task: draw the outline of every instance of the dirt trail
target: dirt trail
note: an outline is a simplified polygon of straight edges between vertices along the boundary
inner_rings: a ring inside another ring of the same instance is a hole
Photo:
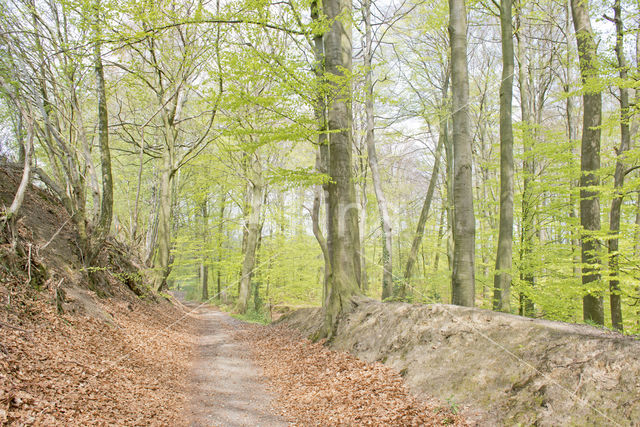
[[[249,359],[250,351],[245,344],[234,339],[233,331],[242,323],[226,314],[209,307],[187,302],[185,304],[201,322],[195,360],[192,373],[192,388],[191,401],[188,409],[189,425],[194,426],[256,426],[267,427],[288,425],[284,419],[275,415],[272,406],[273,397],[266,389],[260,369]]]

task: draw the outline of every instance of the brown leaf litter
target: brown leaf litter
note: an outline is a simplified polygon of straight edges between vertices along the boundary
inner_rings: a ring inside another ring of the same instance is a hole
[[[454,408],[446,408],[432,401],[422,400],[410,394],[400,374],[379,362],[367,363],[347,353],[330,350],[321,343],[314,343],[304,338],[297,332],[280,325],[268,326],[248,325],[238,330],[237,337],[250,345],[254,361],[261,367],[275,395],[281,413],[295,425],[351,425],[398,426],[467,425],[462,417],[453,413]]]
[[[114,319],[109,323],[82,316],[57,313],[46,292],[26,291],[24,285],[0,283],[1,308],[0,313],[0,405],[0,424],[80,426],[97,425],[183,425],[182,412],[187,400],[187,384],[194,340],[192,321],[186,318],[176,324],[172,324],[185,316],[183,312],[165,301],[158,304],[139,300],[134,297],[128,301],[114,298],[101,300],[102,308]],[[15,326],[22,330],[7,327],[3,324]]]

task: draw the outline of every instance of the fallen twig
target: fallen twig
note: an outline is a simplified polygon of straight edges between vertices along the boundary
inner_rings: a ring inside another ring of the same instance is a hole
[[[55,238],[61,231],[71,218],[70,216],[62,225],[43,246],[39,247],[38,250],[44,250]]]
[[[31,332],[30,331],[23,329],[19,327],[14,326],[10,324],[0,321],[0,326],[3,326],[12,329],[27,333]]]

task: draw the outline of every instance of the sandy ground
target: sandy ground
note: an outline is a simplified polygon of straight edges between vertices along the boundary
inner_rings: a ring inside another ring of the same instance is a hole
[[[272,405],[274,396],[267,391],[261,371],[250,359],[250,352],[246,344],[234,339],[234,331],[241,322],[213,308],[186,302],[186,306],[199,321],[199,340],[196,351],[192,374],[192,387],[191,400],[188,406],[188,421],[191,426],[259,426],[267,427],[288,425],[284,419],[276,415]]]

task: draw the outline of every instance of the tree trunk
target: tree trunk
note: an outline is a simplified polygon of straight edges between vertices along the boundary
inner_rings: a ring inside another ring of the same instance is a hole
[[[158,217],[157,244],[157,251],[154,258],[154,289],[158,291],[162,290],[166,286],[166,281],[169,271],[169,265],[171,238],[171,221],[172,187],[171,179],[172,167],[172,163],[170,150],[166,149],[163,152],[159,194]]]
[[[433,271],[436,272],[438,271],[440,259],[441,249],[441,244],[442,238],[445,232],[444,225],[446,218],[446,208],[443,201],[441,201],[442,204],[437,239],[436,253],[435,254]]]
[[[512,14],[512,0],[501,0],[500,7],[501,34],[502,46],[502,77],[500,89],[500,206],[498,246],[495,268],[493,310],[510,312],[510,294],[512,258],[513,226],[514,161],[513,156],[512,101],[514,64]]]
[[[360,284],[362,292],[365,293],[368,287],[367,264],[365,241],[366,235],[366,224],[368,216],[367,207],[368,207],[367,184],[367,171],[368,166],[364,160],[364,146],[367,142],[361,139],[360,142],[359,153],[359,174],[360,187],[359,198],[359,214],[360,212],[359,232],[361,253],[360,260],[360,265],[361,277]]]
[[[32,170],[32,160],[34,152],[34,128],[30,118],[22,118],[22,122],[26,122],[27,133],[26,138],[22,137],[17,138],[22,141],[23,150],[23,171],[21,181],[11,204],[9,208],[4,213],[2,220],[5,224],[0,224],[2,226],[6,225],[12,250],[15,251],[18,243],[17,237],[16,222],[20,212],[24,199],[26,193],[31,180]],[[22,132],[22,126],[20,126],[18,131]]]
[[[209,298],[208,285],[208,266],[209,256],[207,255],[209,252],[208,242],[209,244],[208,213],[207,200],[206,197],[202,202],[201,208],[202,222],[202,240],[203,246],[200,264],[200,276],[202,295],[202,300],[207,302]]]
[[[247,214],[248,219],[247,224],[247,233],[246,244],[243,263],[241,273],[238,302],[236,308],[239,313],[244,314],[247,309],[250,297],[251,287],[251,281],[254,271],[256,258],[256,254],[261,226],[260,225],[260,213],[262,205],[264,189],[261,176],[256,176],[250,186],[249,211]]]
[[[567,76],[567,81],[564,88],[566,95],[566,108],[567,130],[568,137],[571,142],[572,159],[571,164],[573,170],[573,159],[578,158],[579,154],[574,142],[578,140],[577,132],[578,126],[576,123],[574,111],[574,97],[570,95],[571,88],[571,84],[574,79],[572,70],[573,56],[571,47],[567,41],[567,54],[566,58]],[[579,180],[572,180],[570,191],[570,217],[573,221],[574,228],[571,239],[571,245],[573,264],[573,274],[576,278],[581,277],[581,268],[579,231],[575,225],[578,217],[574,189],[579,187]],[[568,35],[571,30],[571,19],[569,7],[569,1],[565,4],[566,22],[565,30]]]
[[[209,300],[208,285],[208,266],[204,264],[204,261],[200,261],[199,270],[200,282],[202,294],[202,301],[206,302]]]
[[[101,163],[102,185],[102,195],[99,221],[97,225],[97,238],[96,244],[101,246],[104,239],[109,233],[112,221],[113,211],[113,183],[109,142],[109,133],[108,114],[106,93],[104,75],[101,53],[101,43],[100,39],[102,35],[100,23],[100,0],[96,0],[95,9],[96,18],[95,29],[96,39],[94,50],[94,62],[96,81],[96,87],[98,107],[98,139]],[[100,248],[98,247],[95,252],[99,252]]]
[[[584,294],[583,299],[583,319],[603,326],[604,320],[603,298],[600,290],[596,289],[600,280],[599,266],[600,262],[599,252],[600,246],[596,235],[600,228],[600,206],[597,188],[599,184],[599,178],[597,174],[600,167],[600,157],[601,119],[602,101],[599,85],[593,83],[598,80],[597,50],[591,26],[587,2],[580,0],[571,0],[571,6],[574,26],[578,49],[581,77],[584,91],[583,98],[583,128],[581,148],[580,209],[581,223],[583,230],[581,237],[583,273],[582,280]]]
[[[410,250],[407,260],[405,269],[403,282],[398,293],[398,297],[403,300],[406,296],[406,287],[412,276],[413,269],[416,259],[418,250],[421,244],[423,238],[426,222],[428,217],[433,196],[438,179],[442,153],[442,147],[446,144],[447,132],[446,119],[441,121],[438,145],[435,154],[435,160],[427,191]]]
[[[531,290],[535,285],[535,278],[531,264],[531,259],[534,242],[535,209],[532,194],[532,183],[535,173],[535,165],[531,153],[533,139],[531,133],[531,102],[529,84],[529,65],[526,46],[525,37],[522,33],[522,26],[519,13],[517,17],[519,25],[517,53],[519,65],[518,70],[518,78],[520,93],[521,118],[523,130],[523,187],[521,207],[522,213],[520,260],[520,280]],[[520,303],[519,314],[523,316],[534,316],[534,304],[526,291],[519,294]]]
[[[349,77],[352,66],[351,25],[349,20],[339,19],[343,16],[351,16],[351,2],[346,0],[327,0],[324,4],[324,12],[331,27],[324,36],[326,74],[331,76],[327,81],[330,92],[328,110],[329,152],[328,170],[331,181],[328,185],[328,230],[332,277],[330,281],[325,309],[323,326],[315,338],[332,338],[340,314],[351,309],[354,297],[360,294],[359,232],[354,183],[352,177],[352,133],[351,84]]]
[[[612,325],[615,330],[623,331],[623,325],[619,279],[619,237],[621,209],[623,198],[622,189],[624,185],[625,171],[626,167],[624,161],[625,154],[631,147],[629,91],[626,87],[620,85],[620,116],[621,142],[617,154],[616,166],[614,176],[614,196],[611,202],[609,221],[609,230],[611,234],[608,244],[610,278],[609,282],[610,294],[610,304]],[[616,29],[616,45],[615,49],[618,62],[620,78],[624,85],[628,77],[627,64],[624,54],[624,47],[623,43],[624,31],[621,12],[621,0],[614,0],[614,18]]]
[[[329,250],[327,242],[320,227],[319,217],[320,215],[321,199],[322,189],[319,185],[314,188],[314,198],[311,216],[312,216],[312,227],[314,235],[321,249],[323,255],[324,265],[323,290],[323,305],[327,294],[328,282],[331,275],[331,261],[329,255]],[[316,155],[316,170],[322,173],[326,173],[326,166],[322,166],[319,150]],[[326,143],[326,133],[319,135],[319,140],[325,140],[321,143],[327,144]]]
[[[318,151],[316,155],[316,170],[323,174],[328,174],[328,151],[326,97],[323,85],[324,81],[324,63],[325,61],[323,39],[322,35],[316,34],[313,39],[314,61],[314,72],[319,88],[316,94],[316,102],[314,112],[318,127]],[[328,207],[328,188],[325,182],[321,186],[317,186],[314,190],[314,202],[312,210],[312,221],[313,233],[317,240],[322,252],[324,261],[324,271],[322,301],[323,308],[325,304],[328,291],[329,281],[331,277],[331,263],[329,249],[329,243],[323,234],[320,224],[321,195],[324,193],[325,199],[325,207]],[[319,6],[317,1],[312,1],[311,6],[311,18],[315,23],[319,20]]]
[[[222,239],[224,228],[224,215],[226,204],[226,193],[221,194],[220,206],[218,216],[218,227],[216,239],[217,241],[217,261],[217,291],[216,295],[218,299],[221,299],[221,273],[222,251]]]
[[[445,147],[446,169],[446,186],[447,194],[446,205],[448,234],[446,247],[447,251],[448,270],[451,272],[453,269],[453,262],[454,242],[453,237],[454,215],[454,166],[453,143],[452,133],[448,133]],[[447,120],[447,128],[450,129],[450,120]]]
[[[474,307],[475,297],[475,220],[473,208],[472,165],[472,150],[470,134],[469,109],[469,88],[467,58],[467,14],[464,0],[449,0],[450,20],[449,27],[451,50],[453,133],[454,161],[454,224],[453,228],[454,244],[452,282],[452,304]]]
[[[371,9],[371,0],[364,0],[363,7],[365,26],[365,47],[364,58],[365,80],[365,92],[366,138],[368,161],[371,173],[374,190],[376,196],[382,229],[382,257],[383,265],[382,288],[382,300],[390,298],[393,292],[393,270],[392,247],[392,230],[388,207],[381,180],[374,136],[374,100],[372,76],[372,58],[373,54],[372,41]]]

